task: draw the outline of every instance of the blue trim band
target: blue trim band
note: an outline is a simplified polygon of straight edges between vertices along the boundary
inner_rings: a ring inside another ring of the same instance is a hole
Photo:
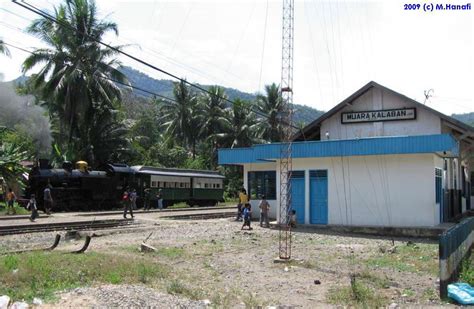
[[[298,142],[292,143],[292,158],[329,157],[352,156],[377,155],[402,154],[433,153],[437,153],[443,156],[459,156],[459,146],[457,141],[449,134],[439,134],[435,135],[406,136],[388,137],[380,137],[343,140],[314,141]],[[226,164],[264,163],[265,161],[279,159],[280,155],[280,150],[282,143],[274,143],[270,144],[261,144],[248,148],[224,149],[219,149],[218,154],[218,164]]]

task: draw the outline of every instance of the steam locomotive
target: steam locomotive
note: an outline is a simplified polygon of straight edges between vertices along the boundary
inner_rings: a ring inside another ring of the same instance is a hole
[[[223,200],[223,186],[224,176],[213,171],[159,168],[144,166],[129,166],[125,164],[106,164],[96,171],[89,170],[87,162],[81,161],[76,162],[76,169],[71,162],[64,162],[61,168],[52,168],[47,160],[39,160],[38,164],[33,167],[28,177],[27,197],[35,193],[39,209],[43,209],[43,192],[46,187],[50,187],[54,202],[52,211],[77,211],[106,210],[120,207],[122,193],[127,188],[136,190],[139,197],[138,202],[139,208],[143,202],[144,190],[150,188],[151,204],[156,205],[156,195],[160,189],[163,199],[163,206],[167,207],[180,202],[185,202],[191,206],[212,206]]]

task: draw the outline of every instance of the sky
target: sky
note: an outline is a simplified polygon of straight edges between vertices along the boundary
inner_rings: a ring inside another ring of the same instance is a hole
[[[423,103],[425,91],[432,89],[427,105],[446,114],[474,112],[473,29],[474,11],[442,11],[404,10],[404,2],[395,0],[373,1],[342,0],[338,1],[295,0],[294,55],[294,102],[327,111],[367,83],[372,80]],[[119,36],[107,35],[104,40],[113,44],[128,44],[126,51],[156,66],[193,82],[222,85],[250,93],[263,92],[265,84],[280,83],[281,75],[282,15],[282,1],[268,0],[240,0],[200,1],[178,0],[172,1],[150,0],[96,0],[100,17],[116,22],[119,28]],[[45,46],[41,41],[22,32],[37,16],[8,0],[0,0],[0,37],[6,42],[29,50]],[[5,80],[12,80],[21,74],[21,64],[28,54],[10,47],[12,58],[0,57],[0,72]],[[123,63],[158,79],[170,79],[164,75],[122,56]],[[32,4],[44,10],[50,10],[61,1],[51,0],[28,0]],[[448,3],[463,4],[467,2],[453,0]],[[422,5],[431,2],[419,1]],[[447,3],[439,1],[433,5]]]

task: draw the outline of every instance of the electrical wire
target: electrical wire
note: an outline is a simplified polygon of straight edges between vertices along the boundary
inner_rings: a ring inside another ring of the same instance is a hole
[[[12,2],[36,14],[61,26],[69,29],[80,34],[97,43],[108,48],[133,60],[152,69],[169,76],[192,87],[210,95],[216,95],[201,86],[181,78],[172,73],[162,69],[152,64],[115,47],[96,38],[91,36],[68,24],[62,22],[58,20],[53,16],[48,13],[43,11],[23,0],[21,3],[16,0],[12,0]],[[218,98],[229,103],[233,105],[236,103],[224,96],[217,95]],[[252,109],[253,112],[265,118],[269,118],[269,116],[264,114],[259,111]],[[299,130],[300,128],[291,124],[283,123],[295,129]]]
[[[99,78],[105,79],[130,88],[152,95],[152,96],[175,102],[177,102],[175,99],[167,97],[151,91],[132,85],[104,76],[99,76]],[[35,53],[31,51],[21,47],[5,42],[2,42],[6,45],[30,54],[35,54]],[[75,70],[82,71],[78,69],[77,69]]]

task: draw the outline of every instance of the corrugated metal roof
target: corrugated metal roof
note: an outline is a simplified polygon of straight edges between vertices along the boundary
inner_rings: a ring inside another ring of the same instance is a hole
[[[186,169],[173,169],[159,168],[143,166],[132,166],[131,168],[137,172],[135,173],[140,173],[154,175],[177,176],[187,177],[208,178],[217,178],[221,179],[225,178],[225,177],[213,171],[192,170]]]
[[[458,143],[450,134],[439,134],[435,135],[406,136],[390,137],[379,137],[343,140],[296,142],[292,143],[292,158],[328,157],[351,156],[376,155],[401,154],[428,153],[437,153],[448,156],[456,156],[460,153]],[[227,149],[219,149],[218,156],[218,160],[219,164],[264,163],[266,160],[279,159],[280,153],[281,143],[274,143],[272,144],[260,144],[249,148]]]

